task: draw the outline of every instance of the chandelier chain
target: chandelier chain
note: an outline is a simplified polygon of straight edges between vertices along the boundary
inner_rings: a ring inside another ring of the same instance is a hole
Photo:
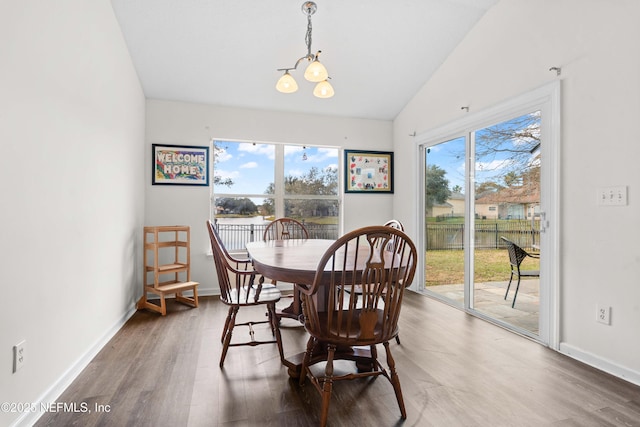
[[[308,12],[307,17],[308,22],[306,35],[305,37],[305,41],[307,48],[307,58],[313,59],[312,58],[311,50],[312,40],[312,27],[311,14],[309,13]]]

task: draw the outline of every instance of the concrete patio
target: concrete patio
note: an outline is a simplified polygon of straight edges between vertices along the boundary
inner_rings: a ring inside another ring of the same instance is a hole
[[[511,307],[516,284],[515,279],[510,288],[508,298],[503,299],[509,281],[480,283],[475,283],[473,308],[487,316],[525,330],[537,335],[539,331],[539,279],[522,279],[514,308]],[[464,286],[460,284],[443,285],[429,286],[426,290],[438,296],[446,299],[454,305],[463,308],[464,300]]]

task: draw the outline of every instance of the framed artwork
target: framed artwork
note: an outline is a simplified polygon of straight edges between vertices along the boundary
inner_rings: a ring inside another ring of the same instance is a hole
[[[345,149],[345,192],[350,193],[393,193],[393,152],[382,152],[372,151],[350,150]]]
[[[153,161],[152,180],[152,185],[194,185],[209,186],[209,147],[152,144],[152,157]]]

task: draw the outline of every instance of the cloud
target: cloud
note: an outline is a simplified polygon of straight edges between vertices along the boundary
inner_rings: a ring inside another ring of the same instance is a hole
[[[275,146],[272,144],[245,143],[244,143],[240,143],[238,146],[238,152],[245,152],[257,155],[264,155],[273,160],[275,156]]]
[[[239,172],[237,171],[229,171],[223,170],[216,168],[215,173],[215,175],[220,177],[223,180],[230,178],[231,179],[235,179],[240,176]]]
[[[232,155],[226,151],[227,150],[223,148],[215,151],[216,161],[220,163],[228,161],[232,159],[234,155]]]
[[[258,167],[258,163],[254,161],[252,161],[243,164],[238,167],[242,169],[247,169],[256,168]]]
[[[290,156],[301,156],[303,150],[307,156],[306,161],[310,163],[318,163],[325,162],[329,159],[338,158],[339,150],[335,148],[319,147],[306,147],[302,146],[286,145],[285,148],[285,157]]]

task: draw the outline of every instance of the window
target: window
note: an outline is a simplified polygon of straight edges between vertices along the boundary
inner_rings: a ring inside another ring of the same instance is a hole
[[[339,149],[334,147],[324,147],[213,140],[214,163],[213,170],[212,218],[217,225],[222,238],[229,250],[242,250],[246,242],[261,239],[265,226],[275,218],[286,216],[294,218],[304,223],[313,238],[337,238],[340,213],[340,197],[338,173]]]

